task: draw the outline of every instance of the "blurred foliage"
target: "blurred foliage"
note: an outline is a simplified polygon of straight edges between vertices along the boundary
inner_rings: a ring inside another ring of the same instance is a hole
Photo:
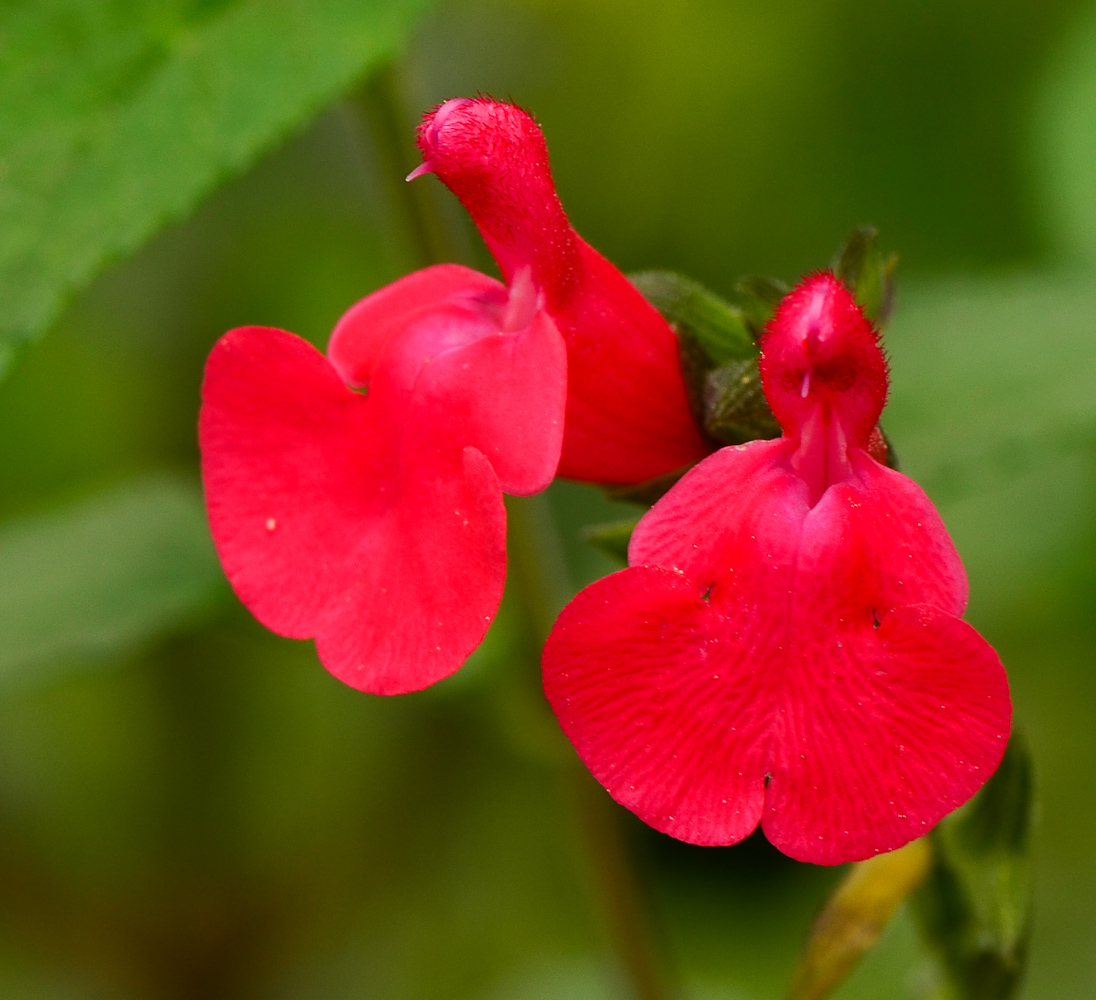
[[[1091,135],[1096,12],[1086,0],[870,3],[866,0],[686,0],[673,4],[578,0],[449,0],[423,19],[396,68],[390,137],[353,101],[337,103],[304,133],[92,285],[0,387],[0,510],[14,538],[28,526],[116,524],[111,540],[48,560],[5,574],[0,606],[16,607],[53,563],[75,603],[56,615],[58,644],[37,685],[6,688],[0,710],[0,993],[10,998],[373,997],[406,1000],[613,1000],[627,996],[568,780],[562,779],[552,720],[537,690],[536,635],[514,583],[488,640],[461,672],[432,691],[392,700],[363,697],[327,677],[309,645],[271,637],[234,603],[200,608],[201,547],[184,526],[197,459],[194,428],[202,362],[217,335],[245,322],[284,326],[322,345],[339,314],[360,296],[416,265],[415,243],[390,188],[391,135],[410,137],[419,112],[442,98],[481,90],[518,99],[544,123],[564,202],[581,233],[625,269],[664,268],[695,277],[733,303],[737,274],[775,274],[785,281],[825,264],[837,240],[868,222],[902,255],[901,284],[888,340],[894,387],[885,420],[907,470],[937,501],[971,573],[971,619],[1001,651],[1041,777],[1035,929],[1025,996],[1037,1000],[1096,993],[1096,812],[1085,790],[1096,754],[1095,616],[1096,300]],[[4,270],[5,330],[28,330],[111,255],[122,254],[290,131],[396,43],[414,5],[213,2],[152,6],[19,0],[0,13],[5,45],[3,122],[42,127],[26,148],[5,130],[0,212],[11,212],[10,185],[33,178],[38,215],[9,223],[0,243],[22,270]],[[641,863],[666,973],[691,1000],[777,999],[812,919],[841,873],[792,863],[756,836],[731,849],[699,849],[674,842],[618,815]],[[562,586],[570,590],[619,565],[579,537],[582,526],[635,515],[586,488],[559,482],[537,515],[563,542]],[[926,957],[904,906],[835,998],[924,995]],[[131,622],[93,652],[102,670],[62,672],[92,647],[70,642],[81,616],[131,585]],[[245,89],[198,119],[153,109],[157,93],[182,101],[208,55]],[[152,468],[176,470],[175,487],[114,520],[99,505]],[[89,197],[90,171],[112,163],[130,174],[112,208]],[[137,151],[116,142],[149,109],[159,144]],[[145,577],[141,556],[161,546],[176,567]],[[89,41],[111,23],[123,24],[124,52]],[[261,45],[273,33],[298,57],[268,62]],[[466,226],[451,237],[491,267]],[[63,41],[101,61],[47,55]],[[105,100],[85,133],[75,115]],[[160,600],[141,579],[179,586]]]
[[[173,0],[169,4],[131,0],[25,0],[0,6],[4,58],[0,66],[0,261],[0,349],[37,334],[54,319],[67,296],[81,287],[110,259],[133,250],[157,230],[186,213],[217,184],[250,165],[258,155],[307,120],[365,72],[395,51],[425,0],[341,0],[318,5],[292,0]]]
[[[0,529],[0,686],[39,681],[51,666],[104,660],[184,623],[228,593],[211,544],[197,485],[161,475],[134,480],[74,506],[8,523]]]
[[[596,548],[616,561],[622,566],[627,566],[628,550],[632,534],[639,520],[638,516],[605,523],[589,525],[582,530],[581,535],[584,539]]]

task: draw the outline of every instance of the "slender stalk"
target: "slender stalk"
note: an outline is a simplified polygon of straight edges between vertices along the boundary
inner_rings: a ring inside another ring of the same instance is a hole
[[[394,64],[389,63],[371,76],[352,98],[362,114],[373,141],[390,202],[399,216],[402,227],[409,237],[412,251],[420,265],[425,266],[445,261],[456,261],[461,257],[433,201],[433,194],[426,182],[409,183],[404,179],[419,163],[400,96],[398,72]]]
[[[619,811],[607,794],[573,755],[562,757],[565,786],[578,816],[600,907],[613,947],[637,1000],[666,1000],[667,992],[662,979],[642,887],[635,868],[633,855],[621,828]],[[507,498],[511,555],[510,572],[519,589],[535,644],[535,661],[561,608],[573,594],[559,536],[547,498],[543,495],[525,498]]]

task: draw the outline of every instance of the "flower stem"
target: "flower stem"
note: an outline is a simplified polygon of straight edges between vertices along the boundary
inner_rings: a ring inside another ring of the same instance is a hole
[[[560,757],[565,787],[577,814],[599,905],[613,947],[636,1000],[666,1000],[668,993],[663,983],[641,882],[622,826],[619,809],[572,753]],[[539,666],[539,653],[560,610],[573,593],[560,538],[546,495],[523,498],[507,497],[511,557],[510,574],[519,589],[534,642],[534,662]]]
[[[366,83],[355,92],[352,98],[363,117],[377,155],[379,171],[387,188],[389,200],[410,240],[412,251],[420,267],[446,261],[457,261],[465,255],[458,252],[455,243],[434,202],[435,191],[430,189],[429,181],[408,182],[404,179],[420,162],[410,137],[409,118],[403,106],[398,71],[394,63],[389,63],[369,77]]]

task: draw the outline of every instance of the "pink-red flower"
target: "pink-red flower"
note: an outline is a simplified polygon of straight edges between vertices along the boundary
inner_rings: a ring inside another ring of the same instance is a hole
[[[530,494],[545,488],[555,473],[561,444],[566,383],[566,348],[525,268],[515,267],[509,286],[457,265],[439,265],[405,277],[360,301],[338,322],[325,357],[307,342],[281,330],[253,327],[232,330],[217,343],[206,366],[200,423],[203,475],[211,528],[224,568],[240,598],[263,624],[284,636],[315,639],[320,660],[336,677],[361,690],[388,695],[420,689],[455,671],[481,640],[500,603],[505,571],[505,514],[500,493]]]
[[[545,141],[533,118],[516,106],[487,99],[454,99],[427,115],[418,133],[424,163],[416,173],[432,171],[456,194],[474,219],[507,281],[521,267],[527,267],[549,313],[567,344],[569,386],[560,476],[608,484],[632,484],[691,465],[710,451],[691,417],[674,333],[667,323],[614,266],[577,236],[564,213],[553,185]]]
[[[783,301],[763,337],[761,368],[766,395],[785,436],[721,450],[696,466],[641,521],[629,547],[629,568],[587,587],[563,612],[544,650],[545,689],[562,725],[591,771],[616,799],[658,829],[695,844],[734,844],[761,824],[771,842],[794,858],[824,864],[860,859],[911,841],[971,796],[994,771],[1006,746],[1012,715],[1006,679],[996,652],[961,618],[968,594],[964,570],[933,504],[910,479],[877,463],[866,451],[885,399],[888,375],[875,332],[836,277],[823,273],[807,279]]]
[[[506,103],[457,99],[428,114],[418,135],[425,162],[468,206],[499,263],[506,285],[457,265],[439,265],[408,276],[362,300],[341,319],[325,356],[285,331],[252,327],[230,331],[215,347],[207,364],[200,427],[204,483],[212,532],[226,572],[242,601],[269,628],[288,637],[315,638],[320,659],[335,676],[362,690],[388,694],[420,689],[453,672],[481,640],[500,602],[505,572],[505,515],[500,493],[529,494],[543,489],[555,474],[563,448],[562,474],[609,483],[640,481],[693,462],[707,450],[689,415],[673,331],[621,274],[573,233],[554,192],[543,137],[529,115]]]

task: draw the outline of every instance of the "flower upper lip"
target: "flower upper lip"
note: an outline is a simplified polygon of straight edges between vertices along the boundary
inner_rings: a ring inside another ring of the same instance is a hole
[[[440,139],[440,132],[451,115],[456,111],[474,102],[469,98],[458,97],[448,100],[438,107],[430,120],[430,124],[423,134],[423,142],[429,152],[424,151],[424,162],[417,167],[407,175],[406,180],[410,181],[427,173],[433,172],[432,154],[437,153]]]

